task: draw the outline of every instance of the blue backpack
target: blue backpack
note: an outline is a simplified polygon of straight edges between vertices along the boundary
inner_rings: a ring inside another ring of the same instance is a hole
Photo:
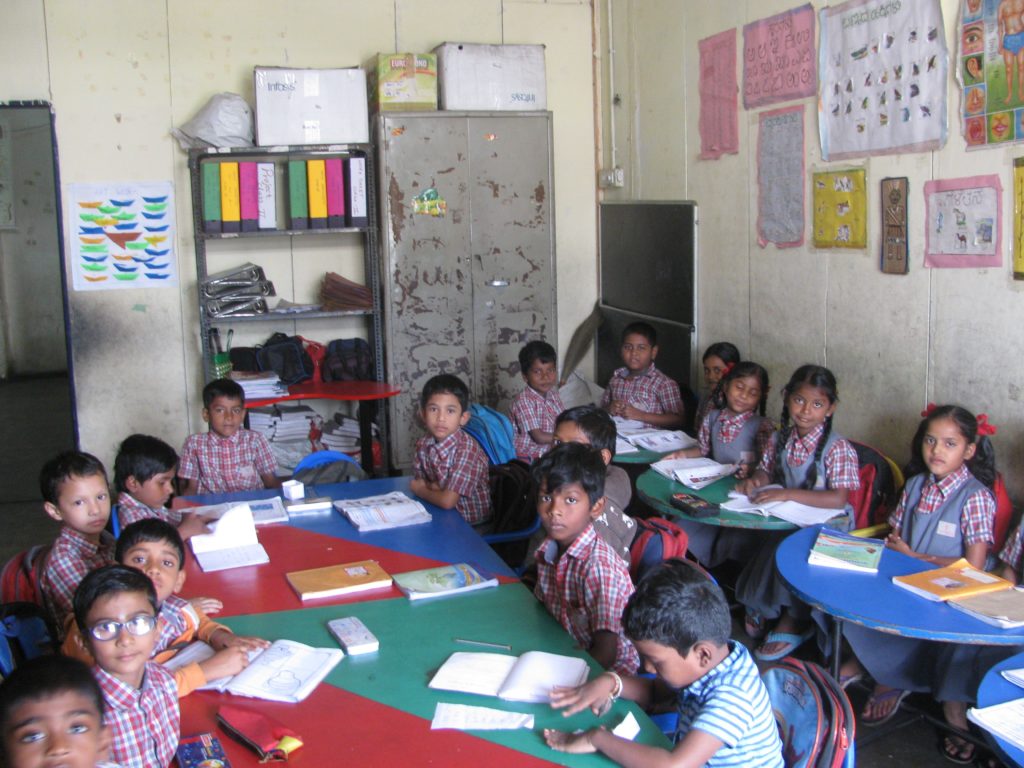
[[[57,650],[54,640],[56,636],[45,612],[41,607],[33,603],[15,602],[0,605],[0,679],[6,678],[15,668],[25,661],[46,654],[53,653]]]
[[[491,465],[503,464],[516,458],[513,430],[511,422],[507,416],[487,406],[474,403],[470,405],[470,419],[464,428],[481,446],[486,454]]]

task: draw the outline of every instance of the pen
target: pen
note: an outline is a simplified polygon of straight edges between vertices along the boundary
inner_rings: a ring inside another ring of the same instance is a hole
[[[511,651],[511,645],[500,643],[496,643],[469,639],[459,638],[456,637],[452,640],[457,643],[501,649]]]

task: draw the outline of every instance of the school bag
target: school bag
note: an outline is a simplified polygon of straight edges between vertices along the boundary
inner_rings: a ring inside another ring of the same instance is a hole
[[[539,528],[539,518],[536,506],[536,496],[533,488],[529,465],[522,460],[513,459],[509,462],[488,466],[488,478],[492,508],[492,532],[484,537],[499,556],[513,568],[519,567],[526,558],[530,536]],[[507,535],[515,533],[516,537],[512,539]]]
[[[685,558],[687,552],[688,538],[686,531],[672,521],[657,516],[645,519],[635,518],[637,529],[630,547],[630,575],[635,585],[648,570],[665,560],[675,558]]]
[[[285,385],[289,385],[312,379],[314,370],[312,359],[305,349],[302,339],[296,336],[290,336],[279,332],[271,335],[264,344],[256,348],[257,363],[260,371],[275,371]]]
[[[1007,538],[1013,516],[1013,507],[1001,473],[997,473],[992,489],[996,504],[996,512],[993,524],[993,532],[994,544],[991,551],[997,554],[1002,550]]]
[[[40,582],[52,546],[48,545],[37,545],[17,554],[6,562],[0,570],[0,603],[34,603],[45,608],[45,602]]]
[[[57,648],[54,641],[56,634],[45,610],[39,605],[29,602],[11,602],[0,604],[0,679],[6,678],[16,667],[28,660],[45,654],[54,653]]]
[[[323,364],[322,373],[324,382],[333,381],[373,380],[373,360],[369,345],[366,340],[359,338],[351,339],[337,339],[329,342],[326,349],[326,356]]]
[[[850,442],[857,455],[860,487],[849,492],[848,501],[853,510],[853,528],[858,529],[886,522],[891,511],[897,505],[900,489],[888,460],[881,452],[869,446],[851,440]]]
[[[507,416],[487,406],[474,403],[470,405],[470,419],[464,428],[482,447],[492,465],[506,463],[516,458],[513,430],[511,422]]]

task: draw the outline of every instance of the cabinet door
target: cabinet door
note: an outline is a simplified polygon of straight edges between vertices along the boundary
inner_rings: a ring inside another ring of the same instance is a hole
[[[524,386],[516,356],[525,341],[542,338],[557,346],[556,329],[550,138],[550,119],[547,114],[510,116],[488,115],[471,116],[467,119],[471,174],[469,189],[476,369],[475,396],[484,403],[506,413],[513,398]]]
[[[432,116],[380,116],[378,126],[382,160],[381,176],[382,224],[386,262],[382,271],[385,284],[386,352],[388,381],[400,387],[403,393],[392,400],[391,424],[393,460],[402,467],[413,462],[415,440],[422,432],[417,419],[419,395],[427,378],[440,372],[454,373],[475,390],[473,359],[474,333],[469,228],[466,120]]]

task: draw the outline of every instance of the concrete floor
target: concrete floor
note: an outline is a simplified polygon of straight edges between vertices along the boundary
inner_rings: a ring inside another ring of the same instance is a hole
[[[68,380],[63,377],[48,377],[0,383],[0,489],[0,517],[4,522],[4,534],[0,539],[0,562],[31,545],[52,540],[59,526],[43,512],[37,481],[39,469],[44,461],[58,452],[73,446]],[[932,725],[901,712],[887,727],[887,733],[878,739],[872,729],[862,728],[857,735],[868,738],[871,743],[857,745],[856,764],[862,768],[918,768],[953,765],[940,755],[937,749],[939,738]],[[910,702],[941,717],[940,711],[926,695],[910,697]],[[867,695],[866,691],[856,690],[850,693],[855,712],[860,710]],[[734,637],[745,637],[741,623],[735,627]]]

